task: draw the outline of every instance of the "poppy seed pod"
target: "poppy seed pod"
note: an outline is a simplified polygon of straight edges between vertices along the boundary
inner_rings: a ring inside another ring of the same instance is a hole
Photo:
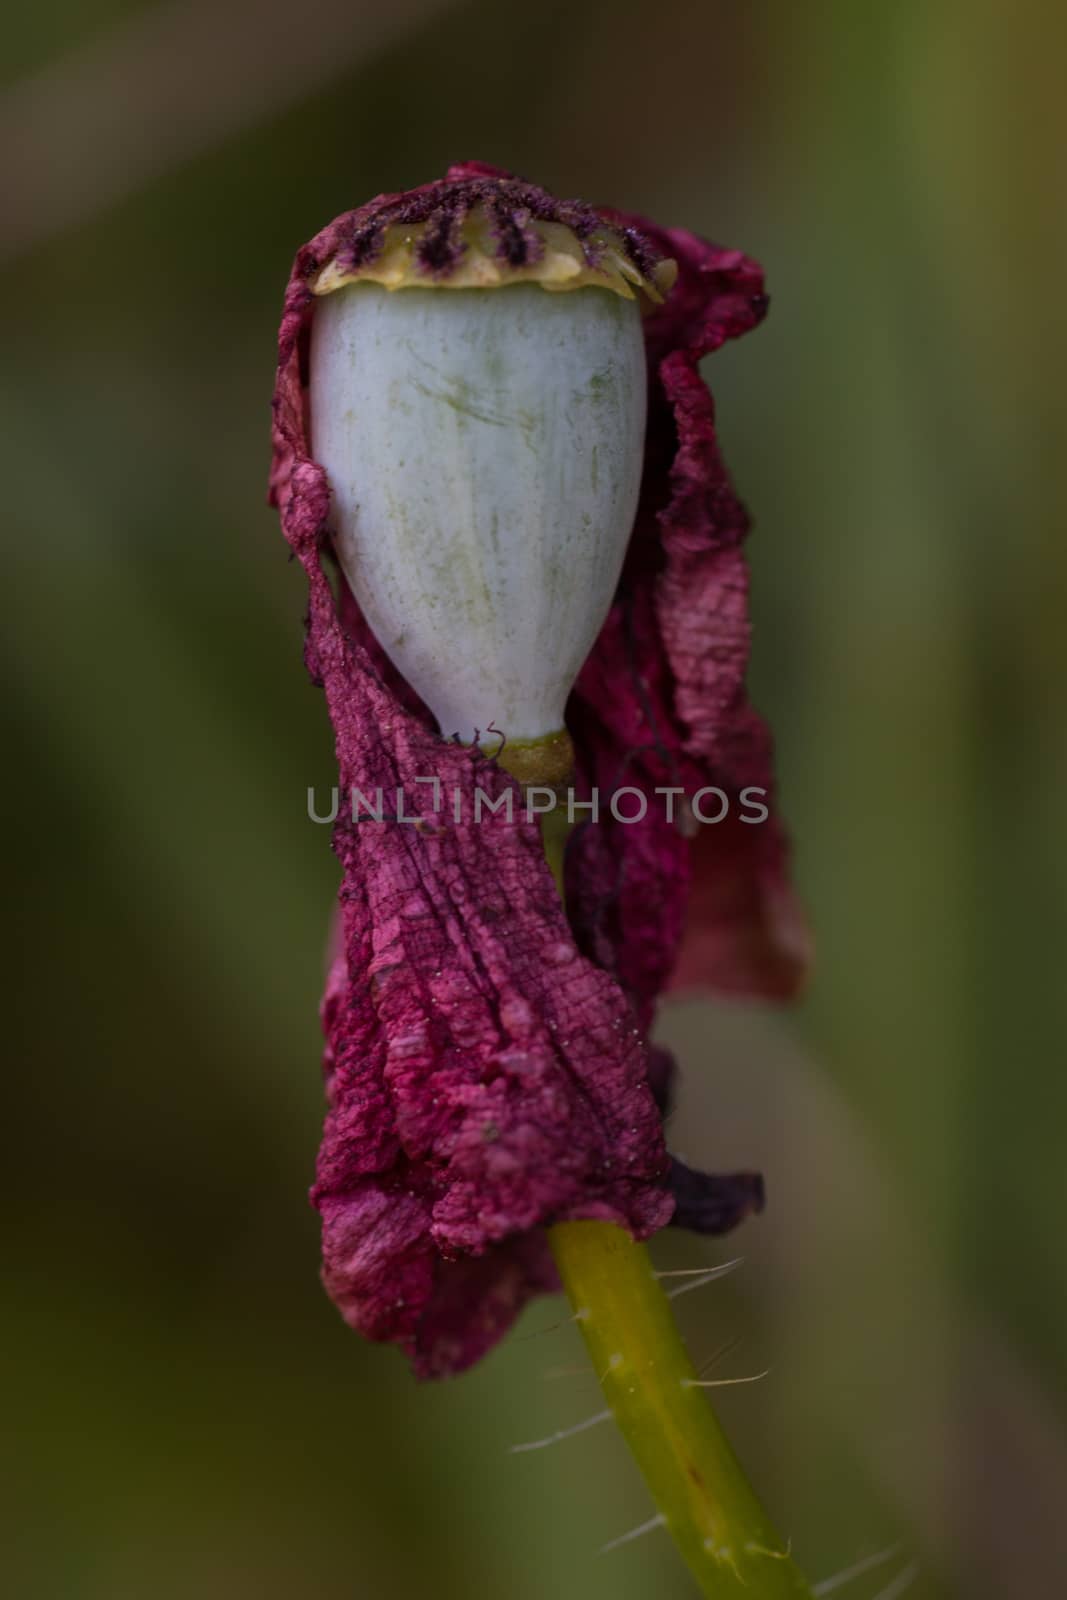
[[[645,356],[638,303],[600,286],[553,294],[531,280],[497,288],[405,287],[395,290],[359,280],[331,292],[317,309],[310,346],[311,445],[331,484],[334,543],[341,568],[368,623],[392,662],[431,709],[442,733],[472,743],[491,730],[510,740],[533,741],[563,730],[566,699],[611,605],[633,523],[642,472],[646,398]]]

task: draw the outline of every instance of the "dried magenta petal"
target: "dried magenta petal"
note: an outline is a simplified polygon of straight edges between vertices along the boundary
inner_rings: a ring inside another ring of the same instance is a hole
[[[639,225],[641,236],[679,265],[672,293],[645,320],[650,386],[645,468],[639,511],[617,599],[575,688],[567,713],[585,793],[632,784],[651,797],[657,787],[680,789],[673,823],[658,799],[640,824],[620,824],[608,814],[576,836],[568,855],[568,896],[579,941],[634,997],[646,1026],[659,992],[671,985],[783,999],[797,992],[808,963],[807,929],[788,882],[786,841],[773,809],[772,747],[768,729],[747,701],[744,683],[749,651],[748,574],[742,548],[749,521],[723,466],[716,437],[713,400],[698,370],[700,359],[759,323],[767,306],[760,267],[736,251],[724,251],[687,233],[611,213],[617,225]],[[685,802],[706,787],[719,787],[729,798],[729,811],[722,823],[695,825]],[[762,790],[771,813],[763,824],[741,821],[740,795],[748,786]]]
[[[343,959],[334,963],[325,1003],[330,1103],[314,1196],[324,1218],[324,1280],[348,1320],[371,1337],[402,1342],[421,1371],[455,1370],[478,1357],[530,1293],[550,1280],[544,1256],[524,1235],[551,1220],[586,1217],[617,1221],[642,1238],[668,1221],[672,1211],[660,1119],[646,1078],[646,1045],[619,985],[577,951],[545,862],[536,824],[524,820],[515,782],[480,752],[444,742],[394,698],[360,645],[345,633],[322,562],[321,536],[328,500],[324,475],[310,460],[296,458],[282,503],[283,525],[309,579],[308,662],[328,698],[343,789],[404,791],[410,816],[425,795],[423,822],[337,820],[334,838],[342,866]],[[507,787],[515,793],[515,821],[491,812],[473,822],[475,786],[494,799]],[[439,777],[449,806],[435,815],[432,791],[414,782],[427,774]],[[494,1248],[495,1272],[456,1259]],[[467,1334],[457,1309],[456,1273],[466,1286]],[[458,793],[466,821],[456,825],[450,808]]]

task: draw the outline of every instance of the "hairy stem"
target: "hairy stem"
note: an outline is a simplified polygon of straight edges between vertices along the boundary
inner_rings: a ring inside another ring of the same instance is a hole
[[[609,1406],[646,1481],[665,1525],[705,1596],[791,1600],[809,1597],[811,1592],[746,1479],[701,1388],[673,1318],[670,1304],[653,1272],[647,1250],[620,1228],[607,1223],[583,1221],[557,1224],[548,1232],[559,1271]]]
[[[621,1228],[599,1221],[558,1223],[548,1231],[556,1263],[609,1406],[649,1488],[659,1514],[705,1596],[715,1600],[811,1600],[811,1591],[749,1484],[707,1400],[678,1331],[669,1302],[654,1273],[647,1250]],[[542,820],[545,853],[561,893],[566,830],[553,812]]]

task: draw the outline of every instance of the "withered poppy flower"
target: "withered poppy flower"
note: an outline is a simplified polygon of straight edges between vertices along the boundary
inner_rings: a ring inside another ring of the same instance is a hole
[[[324,1283],[347,1319],[369,1337],[401,1344],[423,1376],[459,1371],[492,1345],[530,1294],[556,1284],[542,1229],[551,1222],[598,1217],[644,1238],[670,1221],[721,1232],[763,1202],[757,1177],[706,1178],[670,1160],[661,1129],[670,1063],[646,1044],[657,997],[674,979],[730,992],[784,997],[796,987],[804,961],[803,928],[785,879],[785,844],[772,810],[763,823],[695,824],[690,801],[703,788],[772,794],[769,738],[743,692],[748,643],[743,511],[722,468],[700,357],[759,322],[766,305],[759,268],[741,255],[619,213],[554,199],[532,185],[474,162],[408,194],[383,196],[333,222],[298,253],[286,295],[275,397],[272,497],[310,585],[306,665],[327,696],[343,792],[386,797],[380,819],[339,814],[333,841],[343,869],[338,940],[323,1006],[329,1110],[313,1196],[324,1221]],[[517,780],[563,781],[573,757],[579,797],[625,784],[649,796],[670,788],[632,825],[610,814],[575,831],[567,856],[564,911]],[[471,380],[455,365],[456,351],[473,351]]]

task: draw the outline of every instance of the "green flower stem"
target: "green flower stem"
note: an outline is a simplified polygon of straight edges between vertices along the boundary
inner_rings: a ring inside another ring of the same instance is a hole
[[[556,1263],[608,1403],[652,1494],[658,1511],[705,1596],[754,1600],[810,1600],[811,1592],[748,1483],[702,1390],[645,1247],[634,1242],[626,1231],[609,1223],[582,1221],[554,1225],[548,1232]]]
[[[700,1385],[645,1247],[636,1243],[624,1229],[608,1223],[581,1221],[556,1224],[548,1233],[560,1275],[609,1406],[649,1488],[658,1512],[704,1595],[713,1600],[811,1600],[811,1592],[744,1475]],[[562,893],[562,859],[566,831],[551,813],[542,820],[546,855]]]

